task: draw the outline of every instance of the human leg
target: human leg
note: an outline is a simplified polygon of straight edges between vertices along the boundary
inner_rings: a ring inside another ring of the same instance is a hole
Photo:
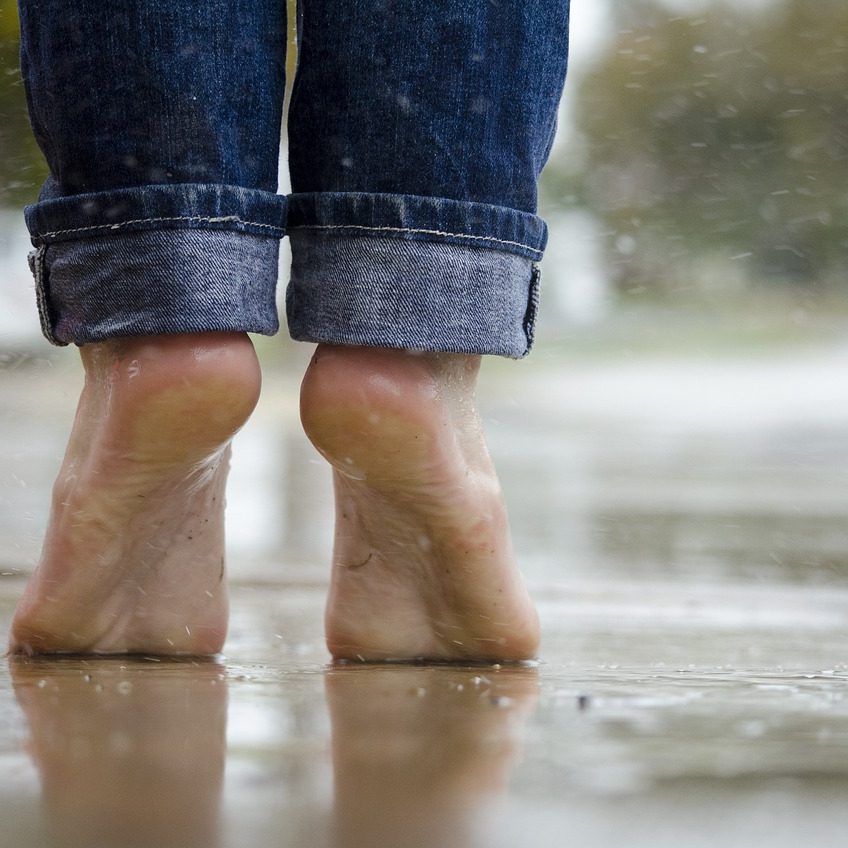
[[[261,377],[246,331],[275,332],[274,295],[278,241],[284,230],[285,202],[275,194],[285,37],[285,8],[273,0],[222,0],[210,3],[82,0],[71,5],[55,0],[21,0],[22,66],[35,131],[52,171],[37,204],[26,211],[36,250],[33,262],[43,328],[49,341],[80,344],[86,379],[64,463],[58,476],[42,558],[13,619],[10,649],[18,652],[209,653],[220,650],[226,627],[226,594],[223,582],[223,505],[229,441],[256,403]]]
[[[545,226],[536,215],[536,181],[551,144],[566,58],[568,4],[563,0],[485,4],[394,2],[334,4],[328,0],[305,0],[300,61],[290,116],[292,184],[288,223],[294,256],[287,297],[290,330],[295,337],[320,343],[302,384],[301,411],[306,432],[333,467],[336,502],[336,532],[327,620],[328,646],[335,657],[369,659],[524,659],[536,654],[539,623],[513,558],[504,503],[486,447],[474,400],[479,354],[524,355],[532,342],[538,279],[535,263],[544,248]]]
[[[122,339],[89,344],[82,348],[85,382],[66,454],[54,486],[50,520],[40,562],[16,611],[10,648],[23,652],[206,654],[220,650],[226,632],[227,596],[224,575],[223,513],[230,440],[250,414],[259,394],[259,370],[248,336],[229,332]]]

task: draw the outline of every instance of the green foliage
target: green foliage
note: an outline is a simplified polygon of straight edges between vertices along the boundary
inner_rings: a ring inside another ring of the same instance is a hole
[[[0,40],[9,41],[15,41],[18,36],[18,22],[17,3],[12,0],[0,0]]]
[[[559,181],[575,183],[574,192],[603,218],[611,234],[610,246],[624,285],[675,285],[683,269],[708,256],[753,278],[765,276],[808,285],[825,285],[828,279],[843,278],[848,266],[848,6],[845,0],[784,0],[756,14],[727,3],[714,3],[698,16],[680,16],[650,0],[629,0],[621,8],[620,28],[613,47],[577,92],[579,126],[585,137],[587,155],[580,174],[569,174],[560,165]]]
[[[31,132],[27,115],[24,88],[20,75],[17,7],[14,0],[0,0],[0,206],[17,206],[33,200],[46,175],[46,167]]]

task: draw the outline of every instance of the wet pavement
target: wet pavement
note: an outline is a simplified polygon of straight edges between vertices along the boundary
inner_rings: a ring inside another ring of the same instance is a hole
[[[372,846],[751,845],[762,838],[770,845],[843,845],[848,820],[848,667],[844,664],[848,592],[816,589],[787,593],[721,591],[713,594],[667,587],[562,589],[541,603],[547,643],[537,667],[328,666],[320,639],[321,588],[239,585],[234,592],[234,629],[225,658],[208,662],[115,659],[13,660],[0,670],[1,846]],[[17,586],[4,585],[4,620]],[[787,617],[795,604],[807,610],[806,616]]]
[[[545,636],[539,664],[523,667],[331,666],[322,644],[321,623],[330,520],[326,471],[298,433],[293,409],[297,381],[287,371],[269,382],[258,414],[237,445],[230,515],[233,622],[224,657],[206,662],[125,659],[3,660],[0,667],[0,848],[259,846],[467,848],[479,846],[747,846],[843,845],[848,828],[848,392],[844,385],[845,351],[814,350],[789,358],[704,363],[620,362],[494,366],[483,400],[492,444],[510,500],[516,543],[540,608]],[[79,378],[64,360],[9,359],[1,375],[3,445],[0,449],[0,631],[4,632],[42,533],[49,486]]]

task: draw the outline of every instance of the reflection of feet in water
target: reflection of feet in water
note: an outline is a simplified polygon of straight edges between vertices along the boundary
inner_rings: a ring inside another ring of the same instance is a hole
[[[331,669],[325,677],[331,721],[335,790],[336,845],[340,848],[369,848],[382,845],[398,848],[440,848],[470,844],[472,830],[479,822],[482,805],[496,801],[506,786],[509,768],[519,746],[522,726],[536,705],[538,685],[537,671],[531,668],[475,669],[391,666],[373,667],[354,666]]]
[[[11,657],[9,663],[16,697],[26,717],[30,736],[28,750],[39,772],[50,835],[49,844],[61,848],[150,848],[213,848],[218,842],[218,812],[224,772],[227,693],[222,667],[214,662],[165,662],[157,664],[129,660],[99,659],[90,660]]]
[[[227,601],[223,578],[223,508],[229,441],[250,414],[258,397],[260,380],[258,364],[250,340],[243,334],[197,334],[121,340],[82,347],[86,378],[67,452],[54,488],[52,512],[41,561],[15,614],[10,649],[22,653],[83,652],[91,653],[206,654],[220,650],[226,631]]]
[[[485,443],[474,399],[479,357],[451,354],[420,354],[371,348],[322,346],[318,348],[305,377],[301,397],[301,415],[308,436],[334,467],[336,502],[336,533],[331,588],[326,617],[328,646],[335,658],[385,659],[524,659],[534,656],[538,643],[538,619],[513,558],[503,497]]]

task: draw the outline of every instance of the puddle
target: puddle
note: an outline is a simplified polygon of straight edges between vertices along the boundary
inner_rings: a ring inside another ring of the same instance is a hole
[[[616,618],[575,615],[583,600],[577,591],[547,604],[546,647],[536,667],[487,667],[328,665],[321,641],[322,589],[241,586],[233,593],[234,630],[224,658],[203,662],[144,659],[13,659],[0,668],[0,810],[4,823],[0,846],[261,846],[280,843],[299,846],[502,846],[618,845],[624,832],[630,845],[750,845],[754,835],[787,847],[812,827],[819,846],[842,844],[848,788],[848,677],[842,633],[825,634],[788,620],[784,628],[717,630],[701,622],[687,629],[630,615],[626,603]],[[14,594],[0,592],[0,625],[6,628]],[[664,606],[685,600],[666,590],[658,602]],[[740,645],[758,662],[743,665]]]

